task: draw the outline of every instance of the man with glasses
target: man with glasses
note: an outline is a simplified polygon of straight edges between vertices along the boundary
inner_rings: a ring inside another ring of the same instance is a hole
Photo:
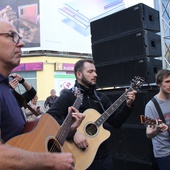
[[[21,48],[25,45],[21,38],[18,34],[15,27],[9,22],[3,19],[0,19],[0,138],[0,170],[7,170],[11,169],[16,170],[34,170],[32,169],[41,170],[74,170],[74,162],[73,157],[71,153],[53,153],[46,152],[42,153],[26,151],[15,147],[10,146],[4,143],[13,137],[22,133],[26,121],[19,105],[15,98],[13,93],[9,85],[9,81],[8,77],[11,72],[15,67],[19,65],[21,57]],[[80,124],[84,117],[74,107],[70,107],[69,110],[75,112],[71,115],[76,121],[72,124],[72,130],[75,130]]]
[[[6,33],[0,33],[0,35],[5,35],[12,38],[13,41],[17,44],[18,44],[21,38],[16,32],[10,32]]]

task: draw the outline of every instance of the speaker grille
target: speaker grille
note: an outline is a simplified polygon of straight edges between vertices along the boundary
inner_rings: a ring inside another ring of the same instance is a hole
[[[97,76],[98,74],[97,83],[99,88],[109,87],[122,86],[128,86],[130,85],[130,81],[136,76],[144,77],[146,85],[147,84],[154,83],[155,81],[155,74],[156,74],[158,70],[162,68],[162,61],[157,59],[147,57],[143,57],[143,58],[131,60],[128,60],[120,63],[116,63],[98,66],[96,66]]]
[[[96,43],[95,42],[92,46],[92,52],[93,56],[96,66],[103,64],[119,62],[129,59],[129,60],[134,59],[140,58],[144,56],[151,57],[157,57],[161,56],[161,40],[160,36],[152,32],[144,30],[141,31],[133,32],[120,36],[116,37],[118,38],[110,39]]]
[[[138,4],[118,12],[95,21],[91,22],[90,27],[91,28],[92,42],[93,43],[97,41],[122,34],[137,30],[145,29],[154,32],[160,32],[160,28],[159,13],[158,11],[144,4],[140,3],[141,4]]]

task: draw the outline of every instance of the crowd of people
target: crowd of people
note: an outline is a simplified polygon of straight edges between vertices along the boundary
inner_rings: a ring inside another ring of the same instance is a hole
[[[26,119],[30,121],[30,120],[34,120],[37,116],[38,115],[40,115],[44,113],[55,103],[58,98],[58,97],[56,94],[56,90],[54,89],[53,88],[50,92],[50,96],[47,97],[44,103],[44,107],[42,103],[38,102],[38,96],[35,89],[26,81],[23,77],[16,73],[13,73],[9,75],[9,83],[11,88],[15,90],[15,92],[17,91],[16,89],[18,88],[18,92],[20,88],[19,87],[20,83],[25,88],[26,92],[23,94],[21,95],[24,97],[25,101],[28,104],[24,107],[25,106],[21,106],[25,116],[26,116]],[[66,89],[62,89],[60,93],[60,96],[63,91],[68,90]],[[31,107],[32,109],[29,108]]]
[[[65,90],[60,93],[60,96],[56,96],[56,90],[52,89],[44,104],[45,112],[37,102],[38,100],[38,96],[35,89],[23,77],[18,74],[14,73],[11,74],[12,70],[20,64],[21,54],[21,48],[25,45],[14,25],[10,22],[0,17],[0,98],[0,170],[6,170],[10,169],[17,170],[21,169],[24,170],[75,170],[74,150],[72,154],[68,149],[68,153],[34,152],[6,144],[6,142],[14,137],[22,134],[25,126],[28,121],[32,121],[37,116],[43,114],[48,114],[54,118],[61,126],[71,114],[71,123],[66,140],[71,141],[79,148],[84,150],[88,149],[89,145],[86,136],[79,132],[77,129],[85,117],[84,111],[90,108],[94,109],[101,115],[113,104],[105,94],[98,91],[96,82],[97,78],[96,68],[92,59],[82,59],[75,63],[74,72],[76,78],[75,85],[70,89]],[[158,94],[154,96],[161,109],[164,120],[163,120],[154,104],[152,100],[147,103],[145,110],[145,115],[156,120],[160,120],[154,125],[148,125],[146,128],[146,133],[147,137],[152,139],[154,155],[160,170],[168,170],[170,163],[170,143],[169,126],[167,125],[170,121],[170,112],[169,108],[170,102],[170,71],[165,69],[158,72],[156,76],[156,82],[160,90]],[[120,128],[123,123],[127,120],[133,109],[137,91],[133,90],[126,93],[125,101],[103,124],[104,127],[111,126],[114,128]],[[87,170],[113,170],[113,162],[108,144],[108,138],[100,145],[93,161],[87,168]],[[78,88],[83,96],[81,103],[77,109],[74,105],[77,97],[75,94]],[[25,93],[20,94],[15,90],[19,83],[25,87]],[[24,116],[22,107],[26,111]]]

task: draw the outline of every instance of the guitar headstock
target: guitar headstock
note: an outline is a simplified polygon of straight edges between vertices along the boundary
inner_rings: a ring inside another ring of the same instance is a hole
[[[140,115],[140,118],[141,124],[148,125],[153,125],[158,124],[158,121],[143,115]]]
[[[75,87],[74,92],[74,96],[75,96],[81,100],[82,102],[83,98],[83,95],[80,90],[79,88]]]
[[[142,86],[144,81],[144,78],[137,76],[135,76],[131,81],[131,87],[134,88],[138,88]]]

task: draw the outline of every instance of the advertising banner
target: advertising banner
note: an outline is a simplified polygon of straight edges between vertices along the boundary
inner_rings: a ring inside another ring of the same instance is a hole
[[[127,0],[0,0],[0,17],[4,18],[8,20],[15,25],[20,35],[25,43],[25,48],[24,46],[23,51],[48,50],[52,51],[67,52],[83,53],[92,54],[91,43],[90,22],[114,13],[141,2],[153,7],[153,0],[132,0],[134,1]]]

